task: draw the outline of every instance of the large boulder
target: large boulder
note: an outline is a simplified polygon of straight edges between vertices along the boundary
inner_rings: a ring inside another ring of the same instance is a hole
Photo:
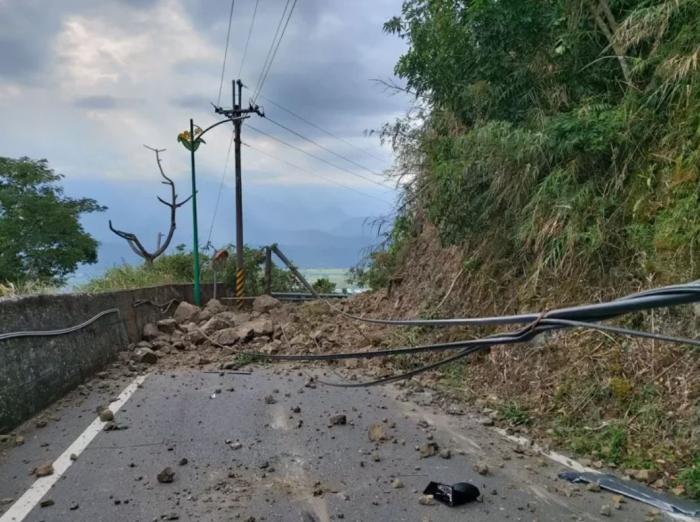
[[[271,320],[261,317],[250,321],[242,326],[247,326],[253,330],[253,334],[255,337],[262,336],[272,336],[274,331],[274,326]]]
[[[203,332],[199,329],[195,329],[188,331],[184,338],[187,342],[194,344],[200,344],[202,343],[207,339]]]
[[[253,310],[260,313],[267,313],[271,310],[280,306],[281,306],[281,302],[277,299],[269,295],[262,295],[255,298],[253,302]]]
[[[137,348],[134,352],[133,357],[136,361],[149,364],[154,364],[158,361],[158,357],[154,351],[148,348]]]
[[[182,324],[192,322],[196,322],[198,318],[200,312],[200,308],[184,301],[179,304],[174,313],[173,317],[177,323]]]
[[[240,324],[249,320],[249,314],[243,313],[237,313],[230,311],[226,311],[219,313],[215,316],[218,318],[228,322],[229,326],[233,326],[237,324]]]
[[[234,326],[234,323],[226,320],[219,316],[214,316],[205,323],[201,328],[201,329],[205,334],[210,335],[219,330],[232,327]]]
[[[178,324],[176,320],[171,318],[167,318],[157,321],[157,326],[158,330],[167,334],[173,334],[177,329]]]
[[[241,338],[241,333],[239,328],[229,327],[217,331],[211,336],[214,341],[219,344],[228,346],[237,343]]]
[[[142,338],[149,341],[155,339],[162,334],[158,327],[153,323],[148,323],[143,326]]]
[[[226,311],[226,307],[217,299],[210,299],[205,306],[205,310],[209,311],[213,315],[215,315]]]

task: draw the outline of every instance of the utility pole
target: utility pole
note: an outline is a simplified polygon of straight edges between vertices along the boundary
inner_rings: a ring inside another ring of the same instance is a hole
[[[224,115],[229,118],[233,119],[234,130],[235,160],[235,199],[236,221],[236,250],[237,260],[236,285],[236,297],[242,297],[244,293],[245,281],[244,256],[242,192],[241,137],[242,120],[247,118],[249,114],[254,113],[264,117],[263,113],[257,105],[249,104],[248,109],[243,109],[242,100],[242,80],[232,80],[232,109],[228,110],[215,106],[215,113]]]

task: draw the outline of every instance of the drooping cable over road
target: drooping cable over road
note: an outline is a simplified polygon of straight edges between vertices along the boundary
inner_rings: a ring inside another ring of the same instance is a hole
[[[526,324],[517,331],[496,334],[477,339],[371,351],[328,354],[271,355],[256,353],[248,354],[269,360],[326,361],[356,358],[369,358],[432,352],[460,350],[457,354],[408,372],[371,381],[356,383],[346,383],[322,382],[327,385],[345,387],[359,387],[383,384],[411,377],[455,361],[475,352],[497,345],[527,342],[543,332],[559,329],[578,328],[591,329],[629,336],[647,338],[681,344],[700,346],[700,340],[684,338],[602,324],[598,322],[630,313],[700,301],[700,281],[691,283],[664,287],[632,294],[613,301],[552,310],[547,312],[476,318],[446,319],[402,319],[392,320],[369,318],[349,314],[332,303],[325,301],[332,310],[347,318],[370,323],[400,326],[476,326],[514,324]]]

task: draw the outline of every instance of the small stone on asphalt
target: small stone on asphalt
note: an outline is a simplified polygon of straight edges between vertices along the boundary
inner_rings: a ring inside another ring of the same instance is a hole
[[[174,481],[175,473],[170,467],[166,467],[157,475],[157,479],[159,483],[171,483]]]

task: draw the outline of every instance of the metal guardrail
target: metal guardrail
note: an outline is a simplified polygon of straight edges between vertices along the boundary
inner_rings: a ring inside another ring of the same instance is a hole
[[[310,293],[296,292],[290,292],[276,293],[274,292],[269,295],[281,301],[294,302],[306,301],[318,299],[343,299],[348,297],[352,294],[332,293],[327,293],[314,295]],[[221,297],[220,300],[239,301],[253,301],[257,296],[244,296],[242,297]]]
[[[274,293],[274,292],[270,295],[278,299],[286,301],[301,301],[319,299],[343,299],[349,297],[350,294],[336,293],[325,293],[314,296],[313,294],[300,292],[294,292]]]

